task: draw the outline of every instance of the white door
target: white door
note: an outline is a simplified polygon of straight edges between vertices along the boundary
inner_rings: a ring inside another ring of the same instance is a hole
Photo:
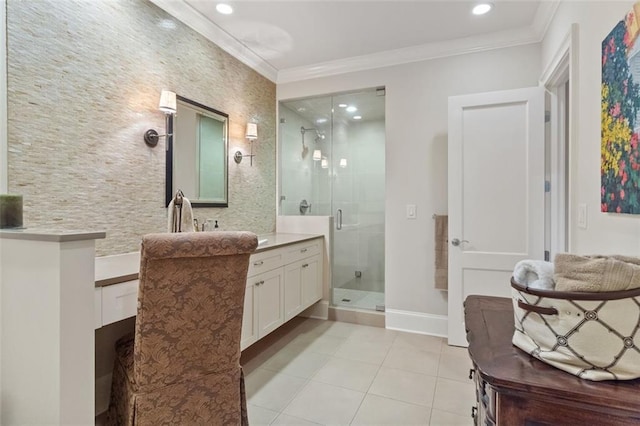
[[[544,259],[544,92],[542,87],[449,97],[448,186],[449,247],[448,338],[450,345],[467,346],[463,302],[468,295],[481,295],[510,297],[510,278],[515,264],[522,259]]]

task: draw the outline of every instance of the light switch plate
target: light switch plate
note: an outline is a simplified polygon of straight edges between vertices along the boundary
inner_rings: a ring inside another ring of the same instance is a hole
[[[577,209],[577,227],[581,228],[582,229],[587,229],[587,205],[585,204],[578,204]]]
[[[417,209],[416,205],[411,204],[407,204],[409,205],[406,205],[406,215],[407,219],[416,219],[417,217]]]

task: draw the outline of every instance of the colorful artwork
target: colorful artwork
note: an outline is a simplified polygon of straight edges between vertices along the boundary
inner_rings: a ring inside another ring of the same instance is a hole
[[[601,93],[602,97],[601,110],[601,208],[602,212],[640,214],[640,152],[638,145],[640,126],[640,43],[636,43],[640,30],[640,2],[637,2],[623,20],[619,22],[602,42],[602,82]]]

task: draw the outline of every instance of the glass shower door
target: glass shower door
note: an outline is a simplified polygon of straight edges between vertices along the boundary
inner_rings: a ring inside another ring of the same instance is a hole
[[[362,309],[384,310],[384,240],[385,150],[384,97],[377,89],[363,92],[333,96],[333,111],[332,202],[335,225],[333,243],[332,281],[333,305]]]

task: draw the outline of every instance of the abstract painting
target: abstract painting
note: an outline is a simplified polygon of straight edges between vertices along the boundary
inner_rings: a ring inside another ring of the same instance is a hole
[[[601,211],[613,213],[640,214],[640,152],[638,145],[640,126],[640,44],[637,40],[640,30],[640,3],[639,1],[613,29],[602,42],[601,131]]]

